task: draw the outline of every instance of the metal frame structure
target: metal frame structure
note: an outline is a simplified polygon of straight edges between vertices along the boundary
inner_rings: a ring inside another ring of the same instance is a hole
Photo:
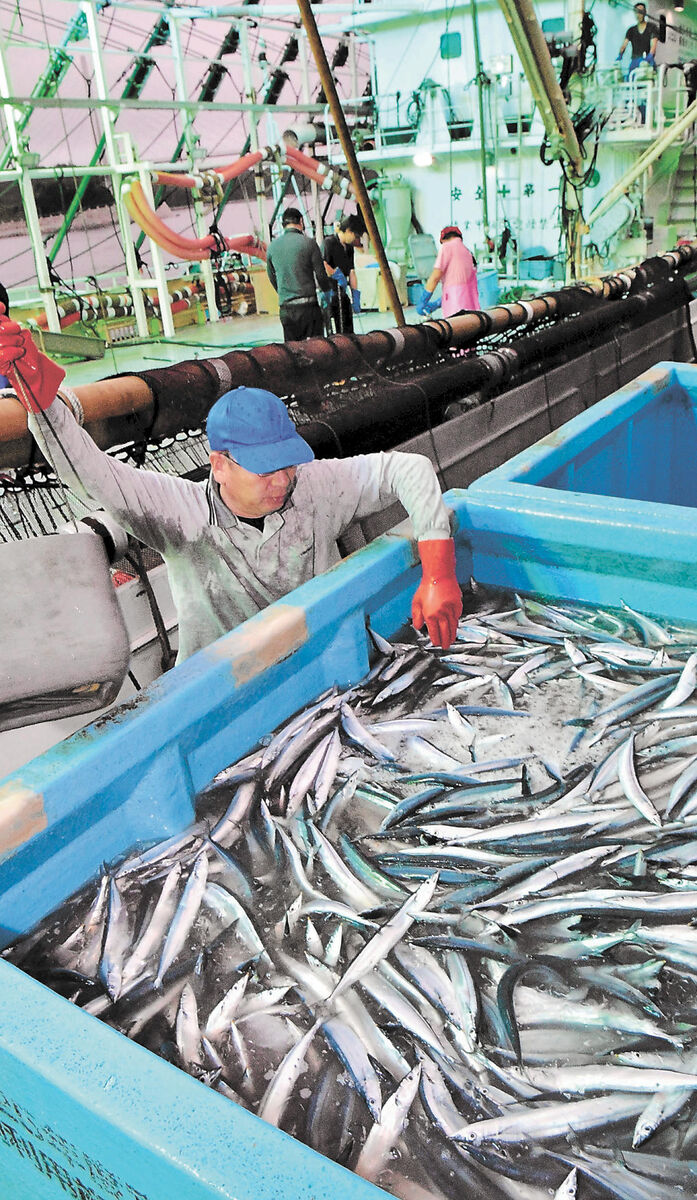
[[[0,180],[8,177],[18,182],[32,248],[39,286],[46,313],[49,331],[60,332],[60,321],[47,261],[43,252],[43,243],[32,182],[32,175],[27,163],[28,156],[25,144],[20,139],[20,132],[16,106],[13,102],[9,74],[1,40],[0,43],[0,95],[12,154],[17,165],[11,172],[0,172]]]
[[[172,8],[163,4],[143,49],[137,53],[121,96],[110,96],[104,65],[104,47],[98,20],[102,0],[80,0],[78,15],[71,18],[60,48],[51,51],[49,64],[29,96],[17,94],[10,77],[6,51],[0,43],[0,104],[8,134],[8,145],[0,160],[0,181],[18,183],[40,291],[49,331],[60,334],[60,316],[55,297],[51,265],[78,211],[91,177],[103,177],[111,181],[127,286],[132,295],[138,336],[150,336],[144,294],[147,289],[157,289],[163,334],[171,338],[174,328],[163,253],[151,239],[147,239],[152,271],[145,277],[137,250],[146,236],[140,231],[135,245],[130,217],[121,201],[124,179],[137,175],[149,204],[155,209],[163,191],[153,194],[151,175],[153,169],[182,171],[182,167],[197,175],[202,166],[195,122],[198,111],[243,112],[249,120],[248,146],[259,147],[258,121],[263,114],[285,112],[293,118],[323,115],[323,105],[311,103],[307,51],[304,41],[304,104],[267,103],[274,72],[260,104],[256,98],[248,36],[253,14],[245,8]],[[52,107],[58,103],[63,109],[88,110],[97,114],[103,130],[88,164],[71,165],[71,174],[77,182],[75,194],[47,256],[34,191],[34,180],[54,178],[63,171],[38,165],[25,132],[33,109]],[[188,99],[181,35],[182,22],[214,18],[228,21],[234,19],[221,46],[221,55],[233,29],[239,42],[246,97],[241,103],[215,102],[210,94],[210,71],[201,90],[208,99]],[[183,131],[172,161],[156,163],[141,160],[132,136],[115,130],[119,112],[127,108],[176,111],[182,115]],[[94,65],[95,95],[89,98],[58,97],[58,90],[73,60],[63,49],[80,34]],[[177,98],[165,101],[143,99],[140,95],[154,65],[148,50],[169,41],[171,47]],[[205,259],[200,268],[210,320],[218,320],[213,263]],[[255,170],[259,229],[263,236],[269,233],[261,168]],[[200,190],[193,189],[195,231],[199,237],[208,232]],[[227,186],[214,217],[214,227],[232,188]],[[313,183],[315,210],[319,208],[317,184]],[[151,5],[134,5],[152,14]],[[185,165],[179,155],[186,149]]]
[[[187,91],[184,71],[180,24],[185,18],[180,18],[175,9],[169,9],[167,15],[171,42],[174,59],[176,87],[180,100],[187,100]],[[210,322],[215,322],[219,319],[214,276],[211,259],[202,260],[200,268],[204,285]],[[183,136],[192,172],[196,169],[198,144],[193,124],[193,118],[190,110],[186,109],[183,114]],[[204,217],[204,210],[199,190],[195,189],[192,194],[196,232],[198,237],[202,237],[208,232]],[[154,195],[147,198],[154,204]]]

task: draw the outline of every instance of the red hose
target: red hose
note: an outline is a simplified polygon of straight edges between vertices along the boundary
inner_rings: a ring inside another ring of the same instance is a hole
[[[255,151],[247,154],[226,167],[218,168],[217,173],[221,175],[224,181],[227,182],[243,173],[246,170],[251,169],[264,159],[264,151]]]
[[[219,248],[219,241],[211,234],[198,238],[185,238],[166,225],[149,205],[139,181],[135,178],[124,192],[124,201],[131,217],[155,243],[176,259],[201,261]],[[332,168],[323,171],[319,161],[297,149],[289,148],[284,151],[288,165],[324,188],[328,177],[342,177]],[[221,181],[227,183],[263,160],[266,152],[258,150],[248,153],[232,163],[214,170]],[[226,248],[235,251],[266,260],[266,246],[251,234],[222,239]],[[178,174],[170,172],[155,172],[158,183],[189,188],[200,186],[200,179],[188,174]]]

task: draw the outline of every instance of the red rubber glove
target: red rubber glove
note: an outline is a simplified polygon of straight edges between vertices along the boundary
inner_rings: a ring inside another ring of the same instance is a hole
[[[426,624],[432,643],[444,649],[448,649],[455,639],[458,621],[462,613],[463,606],[461,589],[455,575],[455,548],[453,539],[433,539],[417,542],[422,566],[422,580],[412,600],[412,620],[415,628],[420,629]]]
[[[18,398],[28,412],[41,412],[48,408],[55,398],[57,390],[65,375],[65,370],[37,349],[28,330],[24,329],[5,315],[4,307],[0,302],[0,373],[6,375]]]

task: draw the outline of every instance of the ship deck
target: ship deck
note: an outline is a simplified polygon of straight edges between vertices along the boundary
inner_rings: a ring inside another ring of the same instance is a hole
[[[213,357],[221,353],[237,349],[243,350],[284,340],[278,315],[256,313],[244,317],[234,316],[203,325],[190,325],[177,330],[174,338],[157,337],[108,346],[103,358],[75,362],[67,366],[67,380],[73,386],[93,382],[108,376],[173,365],[186,360]],[[360,334],[383,328],[393,328],[395,324],[392,313],[370,310],[355,316],[355,333]],[[407,324],[416,324],[421,320],[414,307],[405,308],[405,320]]]

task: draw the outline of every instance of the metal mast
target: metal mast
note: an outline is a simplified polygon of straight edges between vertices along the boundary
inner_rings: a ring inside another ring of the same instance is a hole
[[[354,192],[369,234],[397,325],[403,325],[405,321],[402,306],[385,252],[372,207],[336,87],[315,20],[310,0],[297,0],[303,23],[342,148],[346,161]]]

